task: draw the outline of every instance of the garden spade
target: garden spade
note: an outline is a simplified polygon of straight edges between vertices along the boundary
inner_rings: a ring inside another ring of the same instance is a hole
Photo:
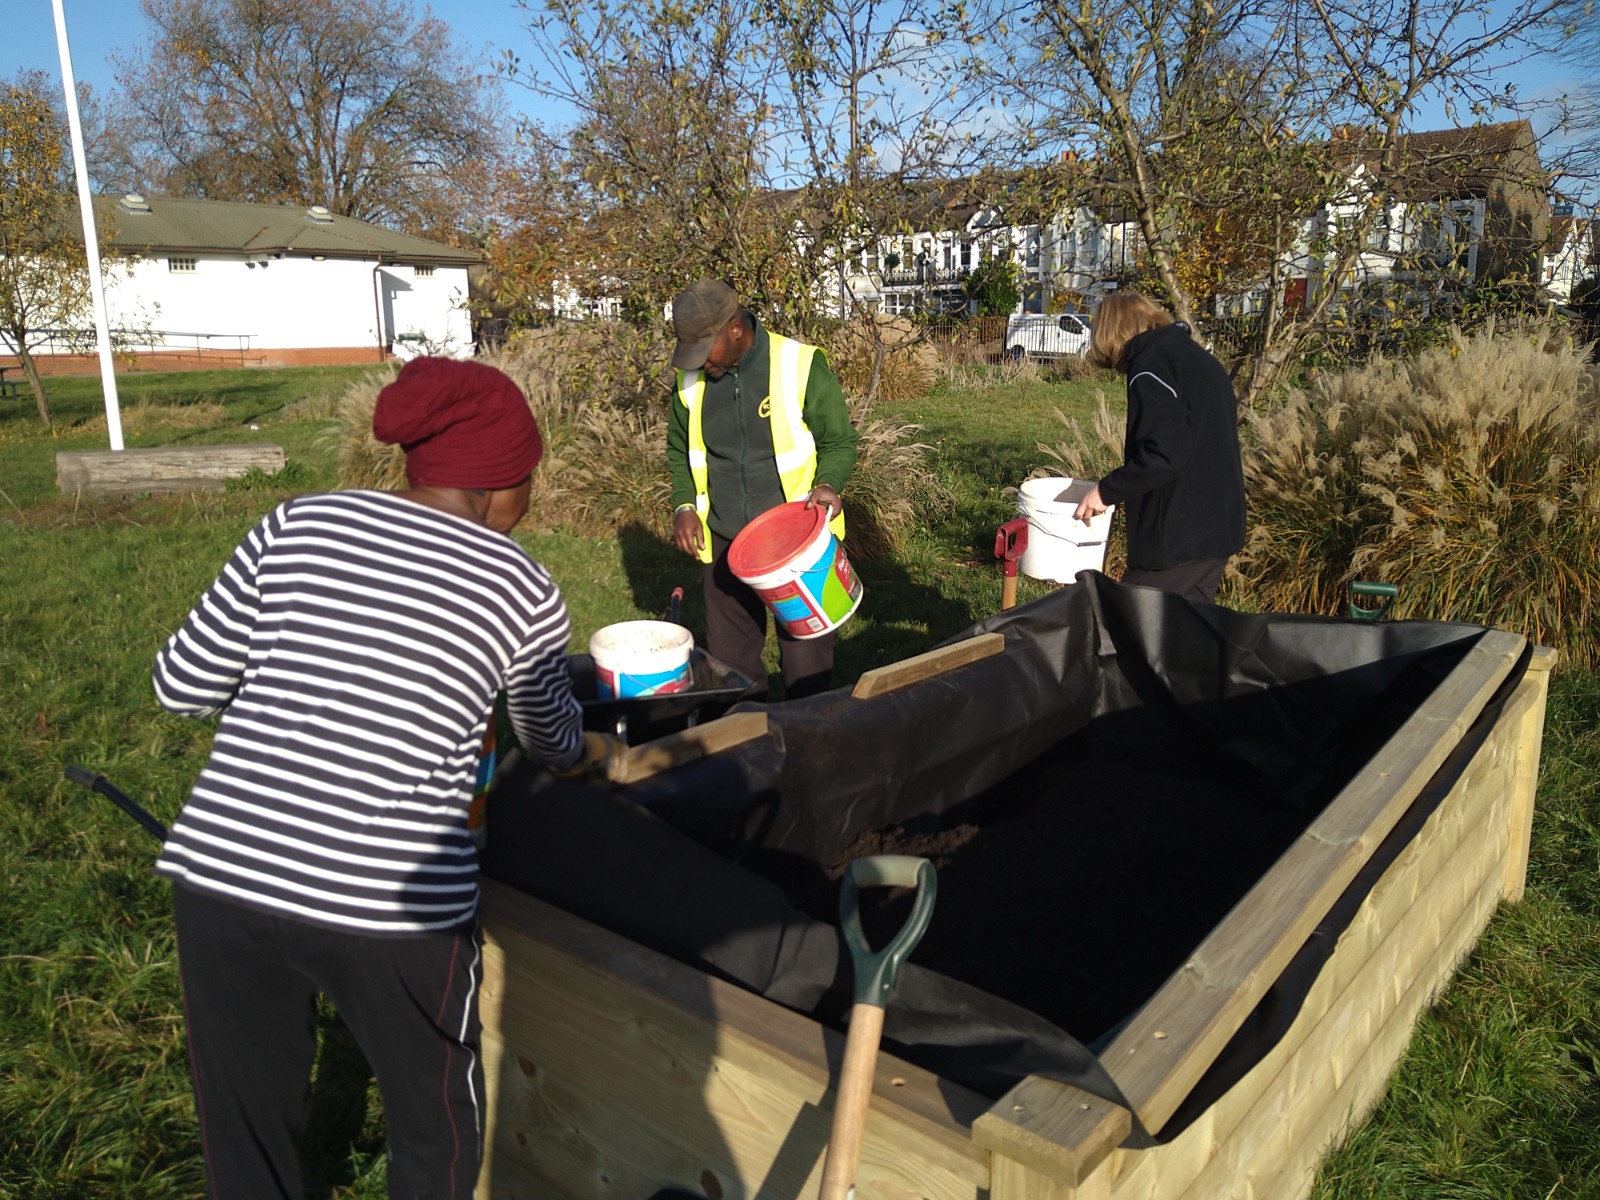
[[[855,859],[841,881],[840,913],[842,933],[853,963],[854,996],[820,1191],[821,1200],[846,1200],[853,1192],[885,1009],[894,988],[899,969],[928,927],[936,892],[936,876],[931,862],[912,856],[885,855]],[[859,890],[871,887],[916,887],[913,909],[902,928],[882,949],[874,952],[867,942],[860,919]]]

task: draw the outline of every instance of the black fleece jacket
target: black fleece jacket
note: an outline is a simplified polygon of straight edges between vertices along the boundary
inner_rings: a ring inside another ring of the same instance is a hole
[[[1245,538],[1245,502],[1237,424],[1237,398],[1223,365],[1192,340],[1188,325],[1177,323],[1144,332],[1130,341],[1127,352],[1127,420],[1123,464],[1099,481],[1102,500],[1122,507],[1126,522],[1129,566],[1154,570],[1202,560],[1225,558],[1242,548]]]

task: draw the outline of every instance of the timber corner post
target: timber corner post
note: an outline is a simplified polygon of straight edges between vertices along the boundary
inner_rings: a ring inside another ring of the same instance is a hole
[[[1030,1075],[972,1123],[973,1143],[991,1154],[989,1200],[1064,1200],[1109,1194],[1108,1188],[1099,1188],[1096,1173],[1133,1128],[1129,1110],[1071,1085]]]
[[[1535,800],[1539,772],[1550,676],[1557,657],[1555,650],[1535,646],[1523,678],[1508,703],[1506,717],[1514,723],[1512,750],[1515,756],[1512,769],[1508,850],[1503,896],[1507,902],[1520,901],[1525,892]]]

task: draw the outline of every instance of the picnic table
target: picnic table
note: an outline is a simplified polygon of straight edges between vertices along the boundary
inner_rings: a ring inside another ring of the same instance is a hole
[[[20,390],[20,383],[15,380],[9,380],[5,378],[7,372],[19,368],[15,366],[0,365],[0,399],[8,398],[18,395]]]

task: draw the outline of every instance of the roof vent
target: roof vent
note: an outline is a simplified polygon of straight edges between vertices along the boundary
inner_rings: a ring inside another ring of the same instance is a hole
[[[139,193],[130,192],[124,195],[119,202],[119,206],[123,211],[131,213],[150,213],[152,210],[145,196]]]
[[[313,205],[307,211],[307,216],[310,221],[321,224],[333,224],[333,217],[329,209],[323,205]]]

